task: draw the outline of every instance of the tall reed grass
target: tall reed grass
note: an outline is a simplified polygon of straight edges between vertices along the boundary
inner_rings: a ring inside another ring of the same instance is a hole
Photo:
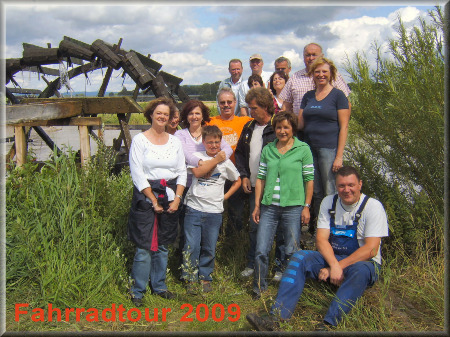
[[[125,292],[127,274],[123,252],[127,244],[125,236],[126,218],[130,201],[131,181],[126,171],[117,176],[110,175],[111,164],[100,148],[98,160],[94,160],[87,169],[80,169],[75,163],[75,153],[59,157],[55,154],[52,161],[46,163],[38,173],[33,164],[28,164],[24,169],[12,171],[6,182],[7,250],[7,269],[6,278],[8,295],[14,294],[15,301],[24,301],[35,306],[41,306],[49,302],[62,306],[95,305],[102,302],[105,297]]]

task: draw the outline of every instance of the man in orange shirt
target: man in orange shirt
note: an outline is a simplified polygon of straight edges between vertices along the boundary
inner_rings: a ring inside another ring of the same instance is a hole
[[[234,114],[236,103],[236,97],[233,91],[229,87],[225,87],[218,90],[217,99],[219,106],[220,115],[212,117],[208,125],[217,125],[222,132],[224,140],[235,150],[242,131],[245,124],[253,118],[246,116],[237,116]],[[244,193],[241,187],[240,189],[228,199],[228,217],[226,232],[226,236],[232,235],[232,231],[239,231],[243,228],[244,199]],[[227,181],[225,185],[225,194],[231,185],[231,182]],[[230,158],[233,163],[235,163],[234,152]]]

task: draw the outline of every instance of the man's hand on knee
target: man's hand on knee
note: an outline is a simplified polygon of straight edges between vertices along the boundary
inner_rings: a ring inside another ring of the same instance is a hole
[[[330,268],[330,283],[331,283],[337,286],[340,286],[344,279],[344,275],[343,270],[339,264],[338,264],[335,266]]]

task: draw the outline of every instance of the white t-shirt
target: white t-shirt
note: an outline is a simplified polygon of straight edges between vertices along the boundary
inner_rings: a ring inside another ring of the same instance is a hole
[[[360,248],[365,243],[364,238],[369,237],[388,237],[388,225],[387,216],[383,206],[377,199],[370,198],[367,202],[360,218],[357,229],[357,237]],[[348,212],[342,206],[339,197],[336,204],[335,225],[337,227],[345,225],[352,225],[354,217],[359,207],[363,200],[365,195],[363,193],[355,207],[344,205]],[[330,215],[328,211],[332,206],[333,195],[329,195],[324,198],[320,207],[320,211],[317,223],[317,228],[330,229]],[[380,247],[376,256],[371,259],[381,264],[381,251]]]
[[[251,186],[255,188],[256,180],[259,168],[260,158],[262,150],[263,140],[262,135],[266,125],[261,126],[255,123],[255,127],[253,131],[252,136],[250,143],[249,165],[250,173],[250,178]]]
[[[206,179],[202,177],[199,178],[193,177],[192,183],[186,195],[185,204],[190,207],[198,211],[212,213],[223,213],[224,190],[225,180],[235,181],[241,176],[230,159],[228,159],[218,164],[210,177]],[[206,154],[206,151],[193,153],[199,158],[204,161],[212,159],[211,157]],[[192,166],[188,166],[188,170],[194,167]]]

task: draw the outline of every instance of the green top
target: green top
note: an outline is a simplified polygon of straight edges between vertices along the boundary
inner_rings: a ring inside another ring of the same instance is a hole
[[[265,205],[269,205],[273,204],[273,199],[275,186],[279,184],[279,190],[275,191],[281,196],[279,202],[281,207],[292,206],[304,206],[305,202],[305,194],[304,183],[314,179],[314,170],[312,154],[308,145],[294,137],[294,143],[291,149],[287,151],[284,155],[280,154],[276,146],[278,139],[266,145],[263,149],[260,160],[260,164],[257,178],[266,181],[261,203]],[[278,184],[277,181],[278,176],[280,180]]]

